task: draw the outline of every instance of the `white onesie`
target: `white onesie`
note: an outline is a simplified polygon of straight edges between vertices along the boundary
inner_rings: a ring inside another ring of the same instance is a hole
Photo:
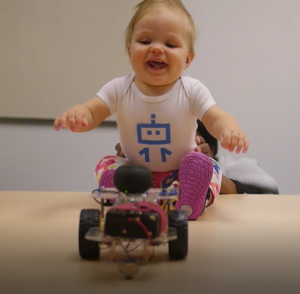
[[[152,171],[159,172],[165,172],[179,169],[180,164],[186,154],[194,150],[196,146],[195,137],[197,126],[196,120],[201,119],[204,114],[215,102],[207,88],[199,80],[186,76],[181,76],[169,92],[161,96],[156,96],[152,97],[144,95],[137,87],[134,81],[135,74],[134,73],[127,76],[114,79],[103,86],[97,94],[106,104],[109,107],[111,114],[116,114],[121,146],[123,151],[130,163],[146,166]]]

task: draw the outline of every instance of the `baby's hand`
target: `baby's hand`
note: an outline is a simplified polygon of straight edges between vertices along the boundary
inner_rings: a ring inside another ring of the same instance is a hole
[[[220,143],[223,148],[232,152],[235,150],[236,153],[241,153],[239,152],[243,150],[243,154],[247,152],[249,147],[249,142],[246,136],[243,132],[239,131],[223,131],[221,134]]]
[[[205,154],[210,157],[213,157],[213,153],[208,143],[206,143],[205,139],[201,136],[196,136],[195,139],[197,146],[194,151],[196,152],[200,152]]]
[[[69,109],[56,118],[54,122],[54,127],[57,132],[60,128],[64,129],[67,128],[71,130],[72,131],[76,131],[76,128],[85,127],[89,126],[88,125],[88,121],[86,117],[84,106],[80,105],[78,105]]]

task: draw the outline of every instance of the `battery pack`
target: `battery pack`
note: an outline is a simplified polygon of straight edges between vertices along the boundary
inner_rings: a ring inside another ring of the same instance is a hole
[[[113,207],[107,212],[105,220],[105,235],[116,237],[129,238],[143,238],[141,239],[155,238],[160,235],[161,227],[161,218],[159,212],[155,211],[148,207],[142,206],[142,203],[126,203]]]

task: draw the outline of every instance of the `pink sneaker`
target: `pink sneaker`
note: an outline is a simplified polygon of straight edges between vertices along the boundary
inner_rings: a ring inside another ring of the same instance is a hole
[[[191,152],[185,156],[180,166],[179,173],[180,195],[178,200],[176,203],[176,209],[182,209],[188,211],[188,220],[194,220],[198,218],[203,212],[205,207],[206,201],[206,197],[209,186],[210,185],[213,172],[213,165],[209,157],[202,153],[196,152]]]

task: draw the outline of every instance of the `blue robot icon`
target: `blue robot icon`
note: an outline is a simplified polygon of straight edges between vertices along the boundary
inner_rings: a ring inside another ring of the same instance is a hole
[[[151,123],[149,124],[141,124],[137,125],[138,143],[143,144],[157,145],[164,144],[170,144],[170,125],[168,124],[156,124],[155,121],[155,114],[151,114]]]
[[[137,129],[138,143],[141,144],[156,145],[169,144],[171,143],[170,134],[170,124],[157,124],[155,121],[156,117],[155,114],[151,114],[151,124],[138,124]],[[162,162],[166,162],[167,158],[165,157],[172,154],[172,152],[165,148],[161,148]],[[145,156],[145,161],[148,162],[150,161],[150,157],[149,148],[145,148],[138,153]]]

